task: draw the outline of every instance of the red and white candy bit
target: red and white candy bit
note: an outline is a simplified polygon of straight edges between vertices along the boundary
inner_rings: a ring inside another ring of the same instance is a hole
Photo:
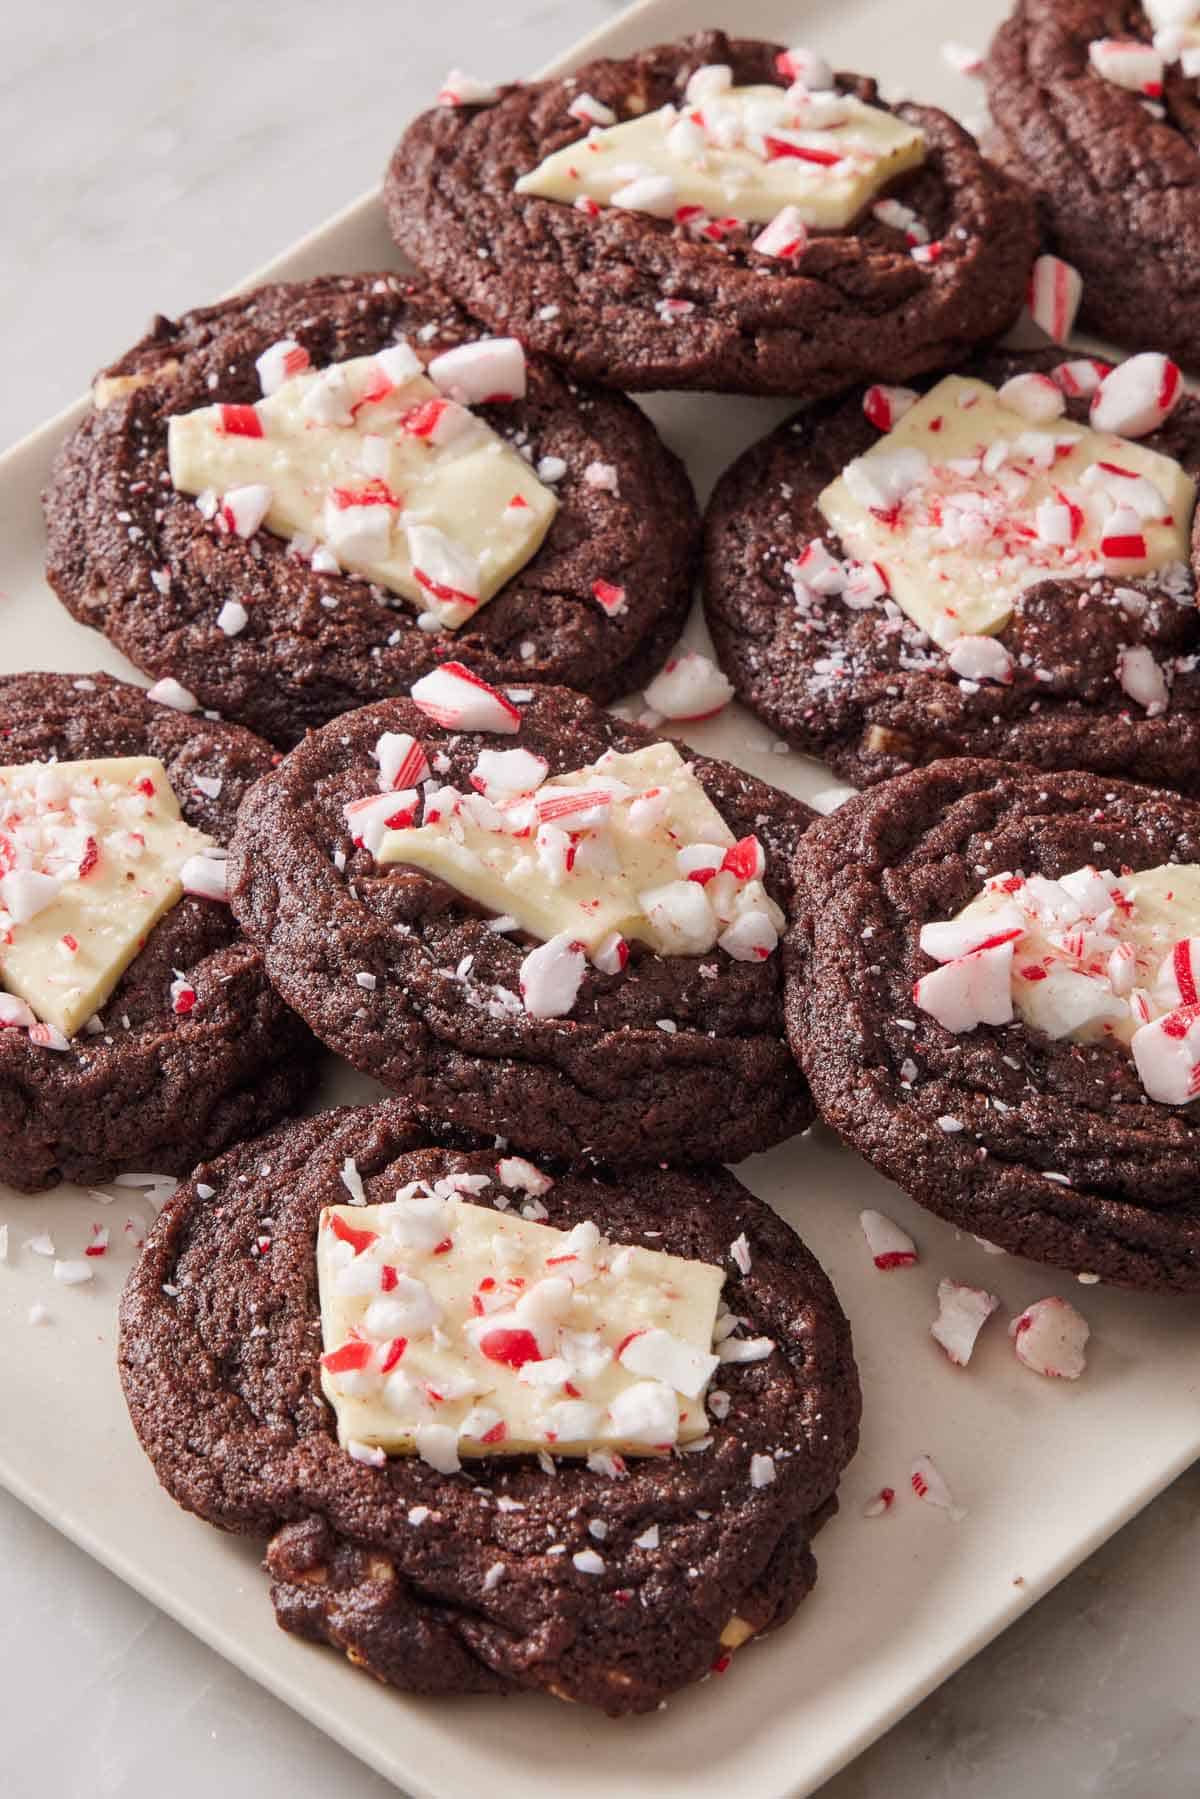
[[[1055,256],[1046,254],[1037,258],[1032,268],[1027,298],[1028,309],[1035,324],[1057,343],[1065,343],[1072,332],[1082,296],[1083,284],[1081,275],[1072,265]]]
[[[353,842],[373,855],[377,855],[387,830],[408,828],[413,824],[420,799],[417,789],[406,789],[369,795],[344,805],[343,814]]]
[[[30,1026],[28,1032],[28,1040],[33,1045],[59,1052],[67,1052],[70,1048],[70,1043],[66,1036],[55,1026],[39,1021]]]
[[[915,982],[914,1002],[946,1029],[955,1033],[972,1030],[982,1023],[997,1025],[1010,1023],[1013,1018],[1011,980],[1013,940],[989,949],[980,949],[949,962]]]
[[[422,744],[409,733],[383,732],[378,739],[373,753],[379,766],[379,788],[385,792],[413,788],[430,778],[431,770]]]
[[[610,933],[596,946],[591,958],[593,964],[601,973],[616,975],[623,971],[629,960],[629,945],[620,933],[615,931]]]
[[[675,182],[667,175],[646,174],[629,181],[611,193],[611,204],[618,209],[634,211],[662,219],[673,219],[678,206],[678,194]]]
[[[955,1365],[966,1366],[969,1362],[979,1333],[988,1319],[999,1308],[999,1298],[985,1291],[946,1278],[939,1282],[937,1293],[939,1314],[930,1327],[931,1335]]]
[[[1110,374],[1112,365],[1096,359],[1076,359],[1056,365],[1050,372],[1051,377],[1068,398],[1089,397],[1096,392],[1100,384]]]
[[[170,985],[169,994],[172,1010],[176,1015],[185,1016],[189,1014],[195,1009],[197,1002],[197,994],[190,981],[185,976],[177,976]]]
[[[892,1219],[875,1210],[865,1210],[860,1213],[860,1224],[876,1267],[884,1272],[914,1265],[918,1260],[918,1251],[912,1239]]]
[[[832,89],[834,85],[833,72],[828,62],[816,52],[804,46],[794,46],[778,54],[775,60],[776,71],[790,82],[798,84],[811,92],[824,92]]]
[[[191,712],[198,709],[199,703],[195,695],[172,677],[164,677],[155,682],[147,691],[147,698],[155,702],[183,712]]]
[[[472,785],[485,796],[502,801],[516,796],[532,794],[545,782],[550,767],[546,759],[523,749],[501,751],[485,749],[480,751],[470,777]]]
[[[1122,690],[1146,711],[1148,717],[1160,716],[1166,711],[1169,701],[1169,690],[1164,672],[1149,649],[1142,644],[1120,650],[1117,659],[1117,677]]]
[[[713,716],[722,710],[734,696],[732,684],[707,656],[688,650],[680,652],[669,660],[662,671],[645,689],[644,696],[648,705],[663,717],[684,722],[695,721]]]
[[[760,255],[774,259],[792,261],[801,257],[807,248],[808,234],[806,223],[800,211],[794,205],[785,205],[752,241],[752,248]]]
[[[1086,1369],[1085,1349],[1090,1335],[1090,1327],[1081,1314],[1067,1301],[1059,1297],[1050,1297],[1034,1303],[1010,1322],[1009,1332],[1017,1356],[1024,1365],[1041,1376],[1077,1380]]]
[[[511,1156],[499,1159],[497,1170],[502,1185],[507,1188],[524,1192],[536,1198],[550,1190],[554,1184],[553,1179],[523,1157]]]
[[[1095,429],[1133,438],[1145,436],[1163,424],[1183,395],[1183,380],[1179,366],[1158,352],[1142,352],[1116,366],[1102,381],[1090,405],[1090,423]]]
[[[253,404],[219,404],[216,409],[218,434],[262,439],[264,433],[262,420]]]
[[[977,682],[987,680],[1010,685],[1014,676],[1014,662],[1007,649],[996,638],[980,635],[967,635],[956,639],[947,652],[947,661],[954,673],[963,679]]]
[[[868,1518],[874,1518],[887,1514],[892,1508],[895,1501],[895,1489],[885,1486],[871,1499],[863,1506],[863,1517]]]
[[[911,408],[919,397],[915,390],[903,387],[876,384],[867,388],[863,397],[863,411],[868,420],[882,432],[889,432]]]
[[[419,679],[411,688],[411,697],[420,710],[445,729],[504,734],[514,734],[520,730],[521,715],[517,707],[495,688],[458,662],[448,662]]]
[[[465,405],[510,402],[524,397],[526,392],[526,358],[521,344],[515,338],[491,338],[464,344],[443,353],[431,361],[426,372],[431,380],[447,395]]]
[[[587,965],[583,946],[568,932],[562,932],[528,954],[520,967],[519,988],[526,1012],[532,1017],[553,1018],[568,1015],[573,1008]]]
[[[1162,1008],[1169,1011],[1181,1006],[1195,1006],[1200,1003],[1200,938],[1190,937],[1176,942],[1158,968],[1153,989],[1153,998]]]
[[[110,1232],[108,1228],[93,1222],[91,1228],[90,1239],[84,1250],[85,1257],[98,1258],[106,1254],[110,1245]]]
[[[1066,407],[1065,397],[1062,391],[1049,375],[1032,372],[1024,372],[1007,379],[997,391],[997,400],[1002,405],[1034,423],[1046,423],[1062,415]]]
[[[35,1015],[27,1003],[8,993],[0,992],[0,1028],[29,1028],[37,1022]]]
[[[585,92],[577,95],[567,108],[569,115],[588,124],[604,127],[614,125],[617,120],[617,114],[612,108],[601,102],[589,93]]]
[[[1101,38],[1091,42],[1088,47],[1088,59],[1093,70],[1104,79],[1119,87],[1151,99],[1161,98],[1163,87],[1164,63],[1161,53],[1152,45],[1136,39]]]
[[[745,882],[762,879],[766,870],[766,856],[760,840],[751,834],[726,849],[721,866],[722,870],[732,873],[738,881]]]
[[[772,921],[763,911],[748,911],[738,916],[718,937],[717,943],[734,961],[759,962],[767,960],[778,945],[778,934]]]
[[[984,58],[981,52],[951,40],[942,42],[941,55],[944,62],[952,69],[963,76],[975,77],[980,75],[984,64]]]
[[[1200,1096],[1200,1006],[1184,1005],[1165,1016],[1141,1025],[1132,1038],[1131,1049],[1140,1082],[1149,1098],[1165,1105],[1184,1105]]]
[[[445,107],[477,106],[493,104],[500,98],[500,91],[498,87],[455,68],[450,71],[437,95],[436,104]]]
[[[955,1503],[950,1490],[942,1475],[928,1455],[920,1455],[914,1461],[911,1474],[911,1484],[914,1494],[925,1503],[947,1512],[953,1522],[957,1522],[966,1517],[966,1510]]]
[[[311,367],[309,353],[294,338],[284,338],[273,343],[256,358],[255,365],[264,397],[272,395],[289,380]]]
[[[627,610],[627,597],[625,588],[603,579],[596,579],[592,585],[592,595],[608,617],[618,617]]]
[[[423,591],[436,606],[449,609],[457,617],[468,614],[478,604],[481,587],[480,563],[474,554],[451,538],[438,527],[425,524],[408,524],[405,529],[414,578]]]
[[[197,854],[187,859],[180,870],[180,880],[185,892],[197,897],[224,903],[228,901],[227,880],[227,864],[225,858],[202,854]]]
[[[230,533],[244,539],[252,537],[262,524],[270,508],[273,496],[270,488],[262,484],[249,484],[228,490],[222,498],[218,519]]]
[[[13,922],[17,924],[27,923],[58,898],[61,891],[61,883],[58,878],[34,869],[16,868],[0,877],[0,902],[8,912]]]

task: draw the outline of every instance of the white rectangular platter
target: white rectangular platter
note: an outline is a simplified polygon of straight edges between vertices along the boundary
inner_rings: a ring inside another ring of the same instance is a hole
[[[0,1269],[0,1481],[148,1597],[407,1792],[442,1799],[484,1792],[496,1799],[558,1799],[568,1781],[577,1799],[609,1799],[616,1790],[692,1799],[724,1799],[733,1784],[760,1799],[808,1794],[994,1636],[1200,1455],[1200,1305],[1108,1293],[985,1251],[917,1209],[821,1129],[738,1170],[801,1231],[830,1272],[853,1321],[866,1398],[862,1449],[843,1485],[841,1514],[819,1538],[820,1584],[788,1629],[739,1655],[733,1668],[648,1718],[619,1724],[548,1701],[417,1703],[381,1690],[329,1653],[306,1647],[276,1631],[254,1546],[229,1540],[179,1512],[159,1491],[129,1429],[113,1366],[116,1297],[132,1254],[124,1219],[151,1211],[137,1191],[112,1186],[102,1197],[68,1188],[31,1200],[0,1191],[10,1250]],[[840,66],[872,70],[890,93],[912,92],[972,118],[981,96],[938,58],[948,12],[932,0],[843,0],[827,6],[745,0],[729,13],[740,33],[817,43]],[[76,414],[55,420],[0,462],[0,581],[5,617],[0,666],[132,672],[104,642],[70,621],[43,584],[39,494],[52,452]],[[1072,1292],[1094,1327],[1090,1370],[1076,1388],[1038,1380],[1016,1364],[999,1321],[989,1327],[969,1371],[954,1370],[927,1337],[940,1275],[982,1283],[1003,1296],[1006,1317],[1050,1291]],[[652,399],[646,408],[689,464],[702,494],[723,466],[786,410],[766,403],[689,396]],[[396,264],[373,193],[295,247],[266,272],[294,277]],[[804,797],[830,785],[828,774],[794,754],[776,754],[762,729],[735,708],[690,738]],[[627,51],[713,22],[693,0],[645,0],[561,61],[565,69],[588,53]],[[26,1240],[48,1230],[62,1256],[79,1255],[94,1220],[109,1224],[115,1245],[87,1288],[59,1289]],[[920,1266],[886,1276],[873,1269],[856,1221],[862,1206],[885,1209],[918,1239]],[[957,1524],[908,1493],[911,1461],[930,1452],[968,1514]],[[996,0],[966,0],[952,12],[954,34],[982,46],[1002,11]],[[347,1071],[332,1070],[323,1098],[370,1096]],[[885,1484],[899,1495],[887,1517],[866,1519],[863,1505]],[[40,1329],[28,1317],[37,1304],[50,1314]]]

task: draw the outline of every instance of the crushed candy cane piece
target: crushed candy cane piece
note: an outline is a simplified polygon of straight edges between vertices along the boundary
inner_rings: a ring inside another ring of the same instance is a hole
[[[953,1521],[958,1522],[967,1516],[966,1509],[955,1504],[949,1488],[942,1475],[928,1455],[920,1455],[914,1461],[911,1474],[911,1485],[916,1496],[929,1505],[946,1511]]]
[[[713,716],[724,708],[732,698],[734,690],[728,679],[709,658],[695,651],[683,650],[670,659],[662,671],[645,689],[644,696],[648,705],[663,717],[683,722],[700,720]]]
[[[1065,343],[1071,335],[1081,300],[1083,287],[1082,277],[1072,265],[1053,255],[1043,254],[1036,259],[1031,273],[1028,297],[1028,308],[1035,324],[1057,343]]]
[[[515,705],[496,689],[458,662],[447,662],[419,679],[411,688],[411,697],[421,710],[445,729],[512,734],[520,729],[520,713]]]
[[[1010,1323],[1009,1332],[1016,1354],[1023,1364],[1039,1375],[1070,1380],[1078,1380],[1086,1368],[1085,1348],[1090,1336],[1089,1324],[1071,1303],[1059,1297],[1050,1297],[1033,1303]]]
[[[860,1212],[860,1224],[876,1267],[883,1271],[910,1266],[918,1262],[918,1252],[913,1240],[890,1218],[878,1211],[868,1209]]]
[[[1173,361],[1156,352],[1142,352],[1131,357],[1111,370],[1102,381],[1091,402],[1090,421],[1093,428],[1131,438],[1140,438],[1158,429],[1177,405],[1184,392],[1181,370]]]
[[[931,1334],[953,1364],[965,1367],[969,1362],[979,1333],[988,1319],[999,1307],[999,1298],[984,1290],[943,1278],[939,1283],[937,1293],[939,1314],[930,1327]]]

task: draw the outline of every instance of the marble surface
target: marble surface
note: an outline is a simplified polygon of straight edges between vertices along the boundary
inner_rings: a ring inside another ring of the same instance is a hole
[[[617,12],[616,0],[442,0],[435,9],[310,0],[253,9],[240,0],[169,0],[168,5],[57,0],[6,15],[0,85],[0,161],[7,170],[4,235],[9,282],[0,289],[0,331],[10,351],[0,392],[0,444],[11,442],[81,392],[94,369],[134,339],[154,308],[169,312],[214,296],[373,182],[400,122],[426,98],[452,61],[495,76],[530,68]],[[1200,1468],[1195,1468],[1035,1609],[824,1790],[825,1799],[1192,1799],[1200,1789],[1200,1704],[1195,1673],[1200,1591]],[[0,1493],[0,1684],[5,1696],[0,1789],[7,1799],[151,1799],[168,1786],[174,1799],[257,1799],[266,1791],[300,1799],[380,1799],[393,1790],[119,1583],[9,1497]],[[103,1481],[104,1469],[81,1469],[81,1481]]]

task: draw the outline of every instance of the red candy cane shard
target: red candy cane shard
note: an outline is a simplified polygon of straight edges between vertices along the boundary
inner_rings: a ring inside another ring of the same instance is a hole
[[[424,713],[444,728],[512,734],[519,730],[521,719],[520,711],[503,694],[458,662],[448,662],[417,681],[411,690],[412,699]]]
[[[262,421],[254,406],[247,404],[221,404],[217,407],[218,419],[217,429],[221,434],[260,438],[264,435]]]

